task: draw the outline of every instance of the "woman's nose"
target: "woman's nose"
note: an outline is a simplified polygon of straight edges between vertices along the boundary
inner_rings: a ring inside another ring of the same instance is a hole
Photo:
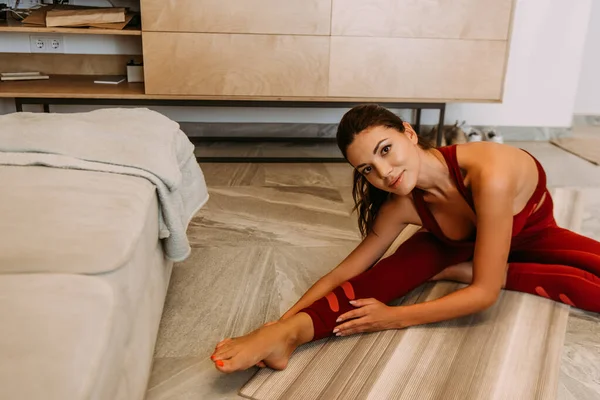
[[[384,179],[390,175],[392,170],[392,168],[386,163],[380,163],[375,165],[375,168],[379,177],[382,179]]]

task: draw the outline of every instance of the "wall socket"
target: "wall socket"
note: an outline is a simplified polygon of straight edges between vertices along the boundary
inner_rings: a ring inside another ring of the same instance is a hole
[[[54,54],[64,53],[64,45],[63,36],[59,35],[30,35],[30,49],[31,53],[56,53]]]

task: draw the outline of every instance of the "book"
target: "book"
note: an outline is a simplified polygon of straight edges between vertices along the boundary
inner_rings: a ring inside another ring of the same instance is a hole
[[[122,23],[126,21],[126,12],[125,8],[95,8],[97,9],[74,10],[49,10],[46,14],[46,27],[69,26],[77,26],[93,24]]]
[[[89,10],[96,11],[99,7],[79,6],[55,4],[51,5],[44,5],[37,9],[32,10],[30,14],[26,18],[21,21],[23,25],[46,27],[47,12],[66,11],[78,11]],[[131,23],[134,18],[139,19],[139,13],[130,12],[126,8],[125,15],[123,22],[96,22],[80,23],[68,26],[72,28],[93,28],[106,29],[121,30]],[[140,22],[135,22],[137,27]],[[119,19],[121,19],[119,10]],[[50,14],[52,19],[53,14]]]
[[[98,77],[95,81],[94,79],[94,83],[99,84],[118,84],[123,82],[127,79],[126,78],[125,76],[107,76],[103,77]]]
[[[7,72],[3,73],[0,73],[0,81],[9,81],[30,80],[38,80],[49,79],[49,76],[41,73],[42,72]]]

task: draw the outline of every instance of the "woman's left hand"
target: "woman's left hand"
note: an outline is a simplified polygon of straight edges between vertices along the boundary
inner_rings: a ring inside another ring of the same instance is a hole
[[[400,326],[398,319],[398,307],[391,307],[373,298],[355,300],[350,302],[356,309],[343,314],[335,321],[338,323],[349,320],[351,320],[335,327],[333,332],[338,336],[347,336],[355,333],[380,331],[390,329],[399,328]]]

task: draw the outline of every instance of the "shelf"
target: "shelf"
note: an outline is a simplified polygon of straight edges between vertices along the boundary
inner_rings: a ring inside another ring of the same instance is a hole
[[[105,84],[97,84],[93,81],[98,77],[91,75],[51,75],[49,79],[45,80],[17,81],[0,81],[0,97],[21,97],[66,98],[97,98],[108,99],[112,98],[129,99],[148,98],[144,93],[144,84],[123,82],[117,85]]]
[[[121,30],[92,28],[76,28],[54,27],[40,27],[22,24],[18,21],[10,18],[5,21],[0,21],[0,32],[47,33],[77,34],[90,35],[111,35],[134,36],[141,36],[142,32],[139,28],[133,28],[127,27]]]
[[[490,101],[459,99],[419,99],[397,98],[366,98],[332,97],[306,97],[272,96],[191,95],[180,95],[146,94],[143,83],[131,83],[123,82],[117,85],[103,84],[95,84],[96,75],[50,75],[50,79],[33,81],[0,81],[0,98],[27,98],[82,99],[82,105],[87,103],[83,99],[116,99],[133,100],[185,102],[196,101],[221,102],[225,103],[232,102],[242,106],[247,103],[269,102],[271,106],[289,106],[281,102],[297,102],[296,106],[312,107],[314,103],[330,104],[334,105],[343,102],[361,103],[365,102],[392,103],[417,103],[421,104],[432,103],[433,107],[423,107],[437,109],[436,103],[459,102],[495,103]]]

